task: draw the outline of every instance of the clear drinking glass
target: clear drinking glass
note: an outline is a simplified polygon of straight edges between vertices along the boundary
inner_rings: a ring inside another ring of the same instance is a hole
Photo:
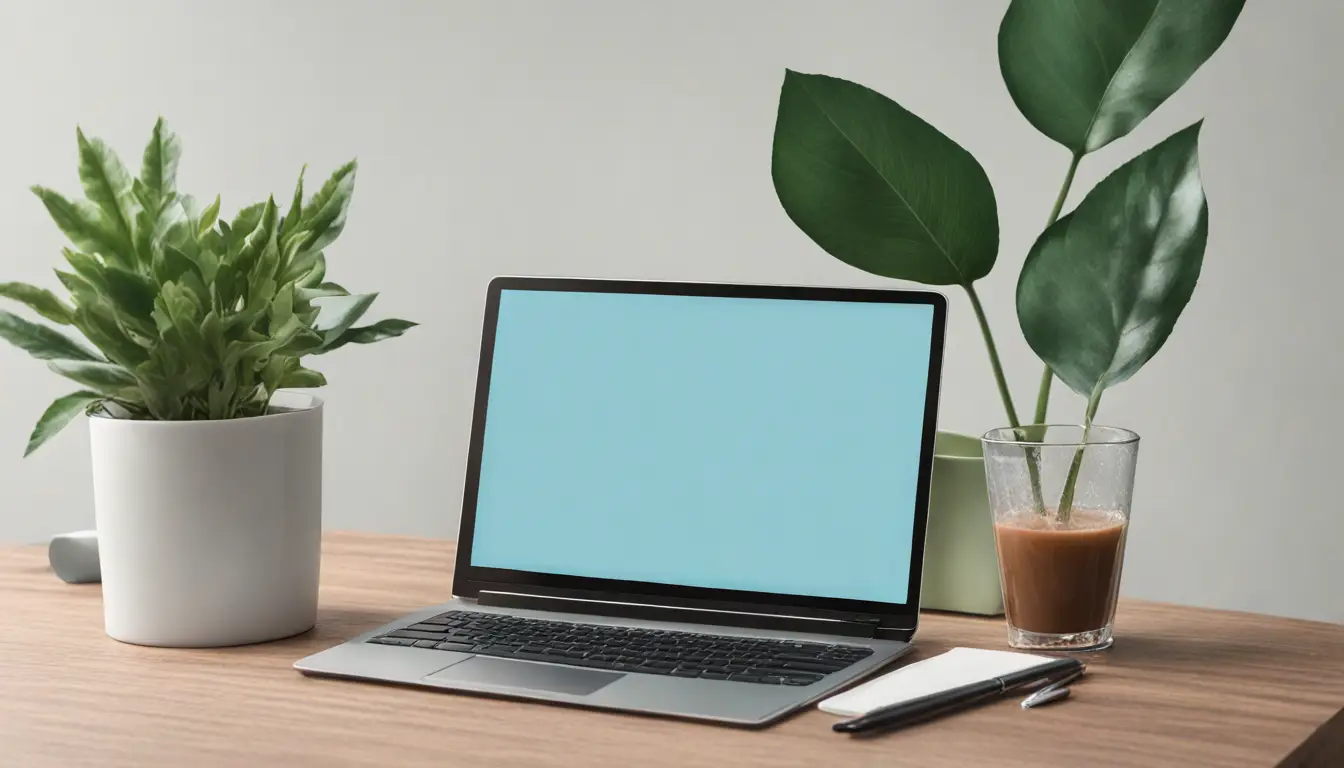
[[[1131,431],[1106,426],[1035,425],[992,430],[982,437],[989,494],[1011,647],[1038,650],[1099,650],[1110,646],[1128,525],[1139,437]]]

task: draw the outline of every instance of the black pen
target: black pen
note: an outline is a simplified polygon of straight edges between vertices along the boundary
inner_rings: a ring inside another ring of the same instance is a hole
[[[1049,663],[999,677],[966,685],[877,709],[858,717],[833,724],[834,731],[856,734],[893,729],[915,724],[965,709],[1025,687],[1036,685],[1047,685],[1080,672],[1085,666],[1077,659],[1059,659]]]

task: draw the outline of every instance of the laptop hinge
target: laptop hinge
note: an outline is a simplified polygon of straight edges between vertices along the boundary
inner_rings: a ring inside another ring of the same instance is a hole
[[[857,615],[840,618],[827,618],[686,607],[566,597],[556,597],[503,591],[481,590],[477,599],[478,605],[635,619],[678,622],[866,638],[876,638],[881,619],[876,616]]]

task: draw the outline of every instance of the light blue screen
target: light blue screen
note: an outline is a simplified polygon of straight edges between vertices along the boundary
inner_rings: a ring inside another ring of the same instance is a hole
[[[929,305],[506,290],[501,294],[485,427],[471,564],[477,566],[677,585],[906,603],[933,317]]]

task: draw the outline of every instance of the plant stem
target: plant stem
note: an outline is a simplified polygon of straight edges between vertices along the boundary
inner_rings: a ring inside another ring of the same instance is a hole
[[[1010,426],[1014,428],[1021,426],[1004,374],[996,346],[986,317],[983,308],[972,284],[967,282],[963,286],[967,293],[978,321],[986,346],[998,389],[1003,402]]]
[[[1071,515],[1077,482],[1083,456],[1090,433],[1091,426],[1100,402],[1101,396],[1104,390],[1104,382],[1098,382],[1089,399],[1085,416],[1083,433],[1080,445],[1076,451],[1070,466],[1061,495],[1058,511],[1058,519],[1061,524],[1068,524]]]
[[[985,313],[972,284],[967,283],[963,286],[967,292],[981,329],[997,384],[1011,428],[1018,430],[1021,426],[1003,371],[1001,363]],[[1028,448],[1028,467],[1034,504],[1034,511],[1038,514],[1044,514],[1044,503],[1038,463],[1034,449]],[[1021,435],[1021,439],[1025,439],[1025,435]]]
[[[1070,189],[1078,166],[1083,156],[1083,152],[1076,152],[1071,158],[1066,175],[1044,229],[1047,229],[1057,221]],[[1048,406],[1053,375],[1049,366],[1045,365],[1040,382],[1034,415],[1034,423],[1040,424],[1046,422]]]

